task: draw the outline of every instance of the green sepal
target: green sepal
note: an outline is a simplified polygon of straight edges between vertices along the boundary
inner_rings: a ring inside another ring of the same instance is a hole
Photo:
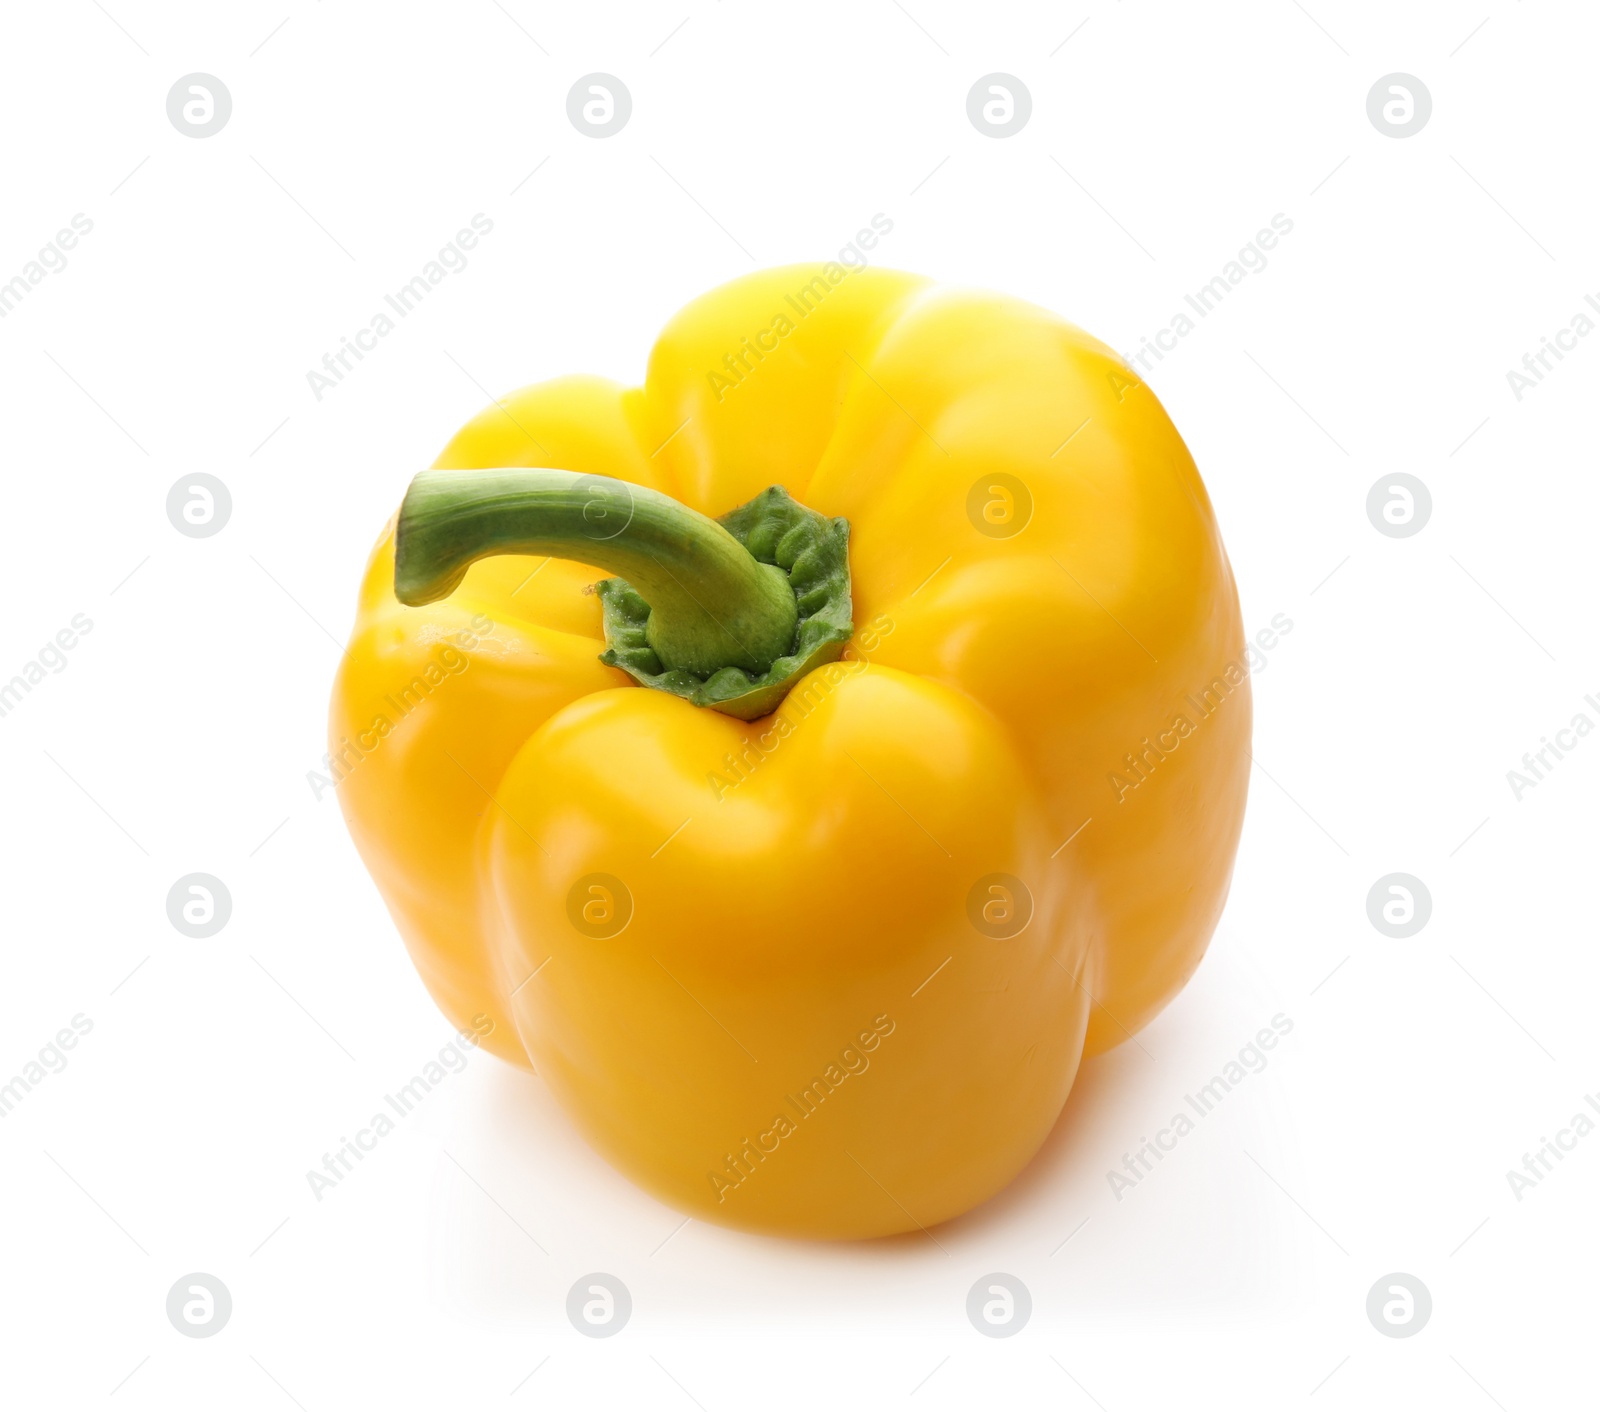
[[[651,607],[622,577],[598,582],[607,648],[600,661],[623,670],[641,684],[743,720],[754,720],[775,710],[797,680],[815,668],[840,657],[853,632],[847,519],[826,517],[794,501],[781,486],[773,486],[720,518],[719,522],[757,561],[775,565],[788,576],[799,615],[790,652],[774,661],[767,671],[755,677],[736,667],[726,667],[704,678],[683,669],[666,671],[645,637]]]

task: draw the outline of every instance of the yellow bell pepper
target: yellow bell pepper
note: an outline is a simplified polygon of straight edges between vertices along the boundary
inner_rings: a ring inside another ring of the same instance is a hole
[[[395,524],[374,550],[331,706],[331,754],[350,831],[435,999],[451,1021],[511,1062],[534,1067],[598,1151],[641,1186],[693,1217],[772,1234],[850,1239],[932,1227],[995,1195],[1028,1163],[1056,1122],[1083,1057],[1123,1041],[1152,1020],[1197,967],[1224,904],[1246,799],[1251,703],[1237,593],[1206,492],[1187,449],[1150,389],[1108,348],[1050,313],[997,295],[943,289],[907,274],[829,264],[762,271],[710,293],[675,316],[654,347],[642,389],[576,376],[520,390],[472,419],[411,487]]]

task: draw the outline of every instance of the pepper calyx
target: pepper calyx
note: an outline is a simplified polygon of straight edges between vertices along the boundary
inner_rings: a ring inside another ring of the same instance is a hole
[[[652,607],[624,578],[614,577],[596,583],[607,647],[600,660],[624,671],[642,685],[743,720],[753,720],[774,710],[803,675],[841,656],[853,633],[847,519],[827,517],[795,501],[781,486],[773,486],[716,520],[756,561],[777,567],[786,577],[796,603],[797,619],[791,648],[756,675],[732,665],[704,675],[681,668],[667,668],[645,636]]]

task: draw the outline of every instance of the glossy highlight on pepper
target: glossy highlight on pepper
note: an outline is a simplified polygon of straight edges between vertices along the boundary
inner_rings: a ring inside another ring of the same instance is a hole
[[[1199,963],[1224,903],[1247,796],[1250,682],[1234,680],[1187,734],[1178,723],[1246,649],[1232,573],[1195,463],[1152,392],[1111,350],[1053,314],[1002,296],[941,288],[909,274],[828,264],[762,271],[696,299],[659,336],[641,388],[571,376],[515,392],[474,418],[421,475],[371,557],[330,711],[331,756],[349,829],[431,993],[457,1028],[488,1015],[484,1047],[538,1073],[597,1150],[640,1185],[687,1214],[747,1230],[846,1239],[924,1229],[973,1209],[1016,1177],[1056,1123],[1083,1058],[1130,1038],[1170,1001]]]

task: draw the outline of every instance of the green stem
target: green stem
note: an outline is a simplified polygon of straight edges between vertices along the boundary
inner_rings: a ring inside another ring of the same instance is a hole
[[[626,579],[650,606],[646,638],[665,666],[707,676],[730,666],[758,675],[793,648],[798,614],[795,594],[783,569],[757,560],[721,524],[661,493],[612,478],[550,469],[490,469],[473,471],[425,471],[414,478],[401,507],[396,536],[395,593],[400,602],[415,607],[449,596],[474,561],[495,554],[549,555],[603,568]]]

